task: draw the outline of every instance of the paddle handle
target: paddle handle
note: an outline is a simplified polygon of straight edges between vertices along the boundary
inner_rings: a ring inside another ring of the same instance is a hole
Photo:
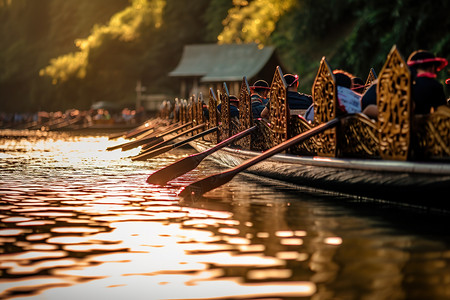
[[[215,146],[203,152],[204,156],[210,155],[211,154],[230,144],[235,141],[240,139],[248,135],[252,132],[256,130],[258,128],[255,124],[255,126],[249,128],[241,132],[226,139],[219,143]]]
[[[192,141],[196,139],[200,138],[218,130],[218,126],[211,128],[202,132],[198,134],[188,138],[182,141],[176,143],[172,145],[172,148],[176,148]]]
[[[224,184],[231,180],[236,175],[240,172],[245,170],[254,165],[276,154],[285,150],[294,145],[335,126],[339,123],[344,116],[340,116],[327,122],[317,126],[286,141],[272,148],[253,158],[246,161],[242,164],[220,173],[210,176],[190,184],[180,191],[179,196],[184,198],[190,196],[199,196]]]
[[[297,144],[305,140],[326,130],[336,126],[340,122],[341,118],[337,118],[333,119],[326,123],[321,124],[284,142],[247,161],[245,163],[234,168],[232,170],[236,173],[243,171],[259,162],[264,160]]]
[[[224,147],[232,142],[244,137],[248,135],[252,132],[257,129],[257,125],[252,127],[233,136],[227,139],[216,145],[216,146],[202,152],[193,154],[187,157],[181,159],[176,162],[161,169],[157,171],[148,177],[147,180],[148,183],[161,185],[165,184],[169,181],[182,175],[196,168],[203,159],[214,152]]]
[[[211,133],[217,130],[218,128],[219,127],[214,127],[196,135],[174,144],[160,147],[150,151],[151,152],[145,152],[145,156],[142,158],[148,159],[152,158],[169,151],[173,149],[181,146],[189,142]]]
[[[182,136],[193,132],[202,128],[207,124],[203,123],[194,127],[182,132],[175,135],[167,139],[162,142],[155,145],[144,145],[143,148],[144,152],[146,152],[151,151],[160,147],[161,146],[165,145],[170,142]]]

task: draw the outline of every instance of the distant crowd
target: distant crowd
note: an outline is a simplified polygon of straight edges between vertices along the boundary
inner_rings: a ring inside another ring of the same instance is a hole
[[[86,110],[71,109],[64,111],[58,111],[50,112],[44,111],[20,113],[0,112],[0,128],[36,129],[40,128],[47,125],[73,121],[77,121],[76,123],[87,127],[93,124],[138,124],[145,121],[147,117],[147,113],[143,107],[136,110],[127,108],[121,110],[110,110],[102,108]]]

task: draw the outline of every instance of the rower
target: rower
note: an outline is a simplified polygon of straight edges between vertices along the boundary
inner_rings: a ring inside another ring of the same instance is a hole
[[[428,51],[422,50],[416,50],[409,57],[407,63],[412,73],[413,80],[411,90],[412,99],[414,106],[414,114],[428,114],[434,111],[439,106],[444,105],[447,103],[442,85],[436,79],[437,73],[445,67],[448,63],[445,58],[435,57],[435,55]],[[376,119],[378,115],[377,103],[376,100],[376,90],[377,80],[366,91],[362,96],[361,101],[362,110],[364,114],[371,118]]]
[[[251,91],[251,106],[253,119],[256,119],[261,118],[261,113],[265,107],[269,99],[268,99],[267,95],[270,88],[268,84],[265,80],[259,80],[254,83],[254,85],[250,87]]]
[[[229,95],[230,111],[230,117],[233,118],[239,118],[239,99],[234,95]],[[221,112],[221,108],[222,104],[221,102],[218,106],[217,104],[217,109],[219,113]]]
[[[299,77],[296,73],[295,75],[291,74],[286,74],[283,76],[287,86],[287,91],[286,98],[287,96],[287,101],[291,115],[303,115],[308,108],[312,105],[313,101],[312,96],[310,95],[298,92],[299,82]],[[261,116],[268,119],[270,106],[270,101],[266,106],[266,108],[262,111]]]
[[[339,102],[340,107],[344,108],[347,113],[357,113],[361,112],[361,106],[360,102],[361,94],[357,93],[352,90],[353,83],[352,82],[353,75],[345,71],[341,70],[334,70],[333,73],[335,80],[337,93],[337,97]],[[314,119],[314,105],[312,104],[305,113],[304,118],[308,121],[312,122]]]
[[[413,73],[416,73],[412,88],[412,97],[415,105],[414,110],[414,114],[428,114],[433,111],[439,106],[446,104],[446,99],[443,87],[443,85],[436,80],[437,73],[445,67],[448,63],[448,62],[445,58],[435,57],[435,55],[428,51],[422,50],[416,50],[409,57],[407,63]]]

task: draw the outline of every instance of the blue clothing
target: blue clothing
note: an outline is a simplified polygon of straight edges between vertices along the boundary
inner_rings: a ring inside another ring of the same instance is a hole
[[[429,114],[432,107],[436,108],[441,105],[446,105],[446,100],[445,95],[442,84],[433,78],[428,77],[419,75],[420,76],[415,77],[412,86],[412,99],[415,106],[414,111],[415,114]],[[377,104],[377,100],[376,87],[377,85],[376,82],[370,86],[362,96],[361,101],[361,105],[363,111],[367,106],[372,104],[375,105]]]
[[[232,105],[230,105],[230,117],[232,118],[234,117],[239,118],[239,110],[236,106]],[[220,113],[221,111],[221,103],[217,106],[217,109]]]
[[[265,107],[264,101],[265,99],[256,94],[253,94],[251,97],[251,106],[253,119],[256,119],[261,118],[261,113],[262,111]]]
[[[309,121],[313,122],[314,120],[314,105],[312,104],[306,111],[304,115],[304,118],[308,121]]]
[[[374,82],[364,93],[361,98],[361,106],[362,112],[367,106],[372,105],[376,105],[377,103],[377,96],[376,92],[377,86],[377,82]]]
[[[419,74],[415,79],[414,83],[412,86],[412,98],[415,104],[414,111],[415,114],[429,114],[432,108],[436,109],[439,106],[446,104],[446,99],[443,87],[438,81],[433,78]]]
[[[311,105],[313,103],[312,96],[292,91],[287,91],[287,99],[288,105],[290,109],[308,109]]]

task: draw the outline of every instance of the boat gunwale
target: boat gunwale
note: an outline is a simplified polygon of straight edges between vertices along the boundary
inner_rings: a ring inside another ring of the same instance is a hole
[[[316,156],[302,156],[291,154],[281,153],[283,154],[276,154],[267,160],[283,163],[323,167],[327,167],[343,169],[349,169],[380,172],[405,173],[431,175],[445,175],[450,176],[450,164],[441,162],[406,161],[399,161],[375,159],[340,158]],[[243,155],[250,158],[261,154],[262,152],[226,147],[225,147],[220,150],[234,154]],[[193,144],[200,143],[210,146],[215,145],[206,141],[194,141]],[[192,147],[196,149],[196,147],[191,145]]]

